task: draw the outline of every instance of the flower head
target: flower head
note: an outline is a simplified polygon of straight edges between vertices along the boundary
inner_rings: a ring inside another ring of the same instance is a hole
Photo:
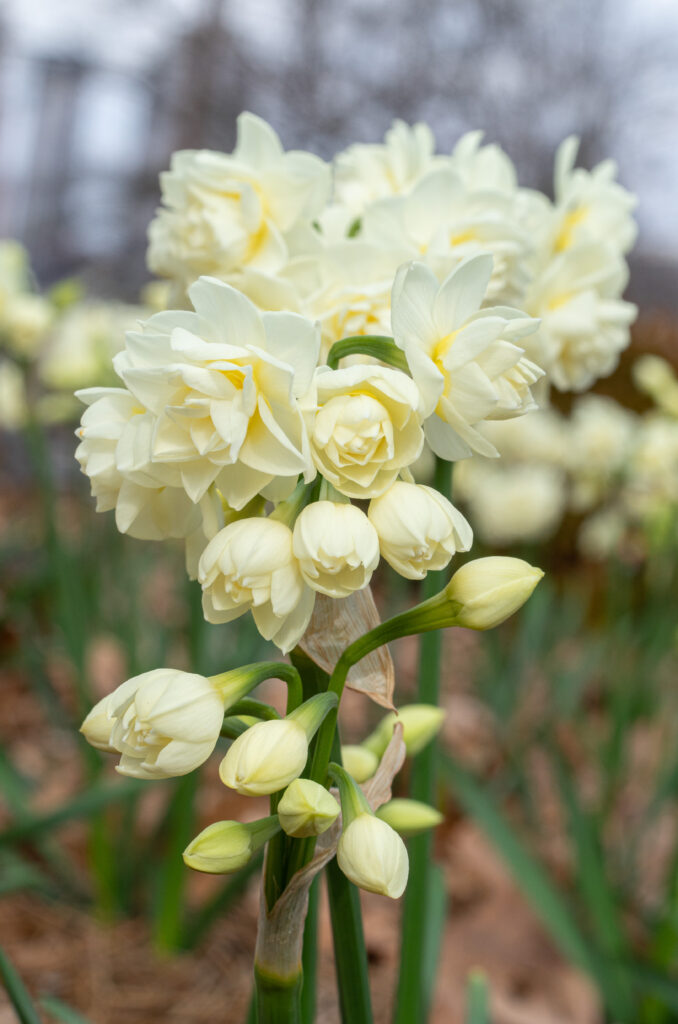
[[[230,506],[238,510],[275,480],[291,491],[302,472],[310,479],[314,473],[299,402],[310,386],[318,354],[319,340],[315,326],[297,314],[284,312],[260,313],[246,297],[223,282],[203,277],[188,290],[196,311],[170,311],[153,315],[138,331],[127,334],[126,350],[114,358],[115,368],[133,395],[154,420],[149,453],[153,464],[172,468],[192,501],[198,502],[214,482]]]
[[[409,579],[422,579],[428,571],[445,568],[456,551],[465,551],[470,548],[473,537],[471,528],[464,517],[446,498],[433,488],[397,480],[385,493],[369,502],[368,516],[378,535],[381,554],[398,573]]]
[[[383,144],[355,144],[338,154],[335,160],[335,196],[337,201],[345,205],[357,214],[361,213],[368,204],[378,198],[406,193],[434,163],[435,140],[428,125],[421,123],[410,126],[399,120],[395,120],[385,136]]]
[[[121,532],[145,541],[185,537],[200,527],[201,511],[183,490],[176,466],[152,463],[151,442],[155,419],[130,392],[123,388],[92,388],[77,392],[78,397],[88,405],[76,434],[81,439],[75,454],[83,473],[89,477],[91,490],[100,512],[115,509],[116,526]]]
[[[403,727],[403,738],[408,756],[414,756],[426,746],[440,730],[445,716],[444,710],[434,705],[426,704],[412,704],[401,707],[397,712],[391,712],[382,719],[373,733],[364,741],[364,745],[378,757],[382,756],[392,738],[394,726],[398,723]]]
[[[433,807],[416,800],[403,798],[395,798],[378,808],[376,812],[377,817],[387,823],[402,836],[410,837],[435,827],[443,821],[443,815]]]
[[[378,768],[379,760],[376,754],[367,746],[348,744],[341,747],[342,763],[348,773],[359,783],[363,783],[372,778]]]
[[[524,350],[515,343],[536,330],[539,323],[519,311],[503,307],[480,309],[492,271],[492,256],[481,254],[464,260],[440,285],[431,270],[422,263],[412,263],[401,268],[394,284],[392,302],[393,331],[396,342],[404,351],[414,379],[421,393],[426,435],[432,449],[439,457],[452,460],[468,457],[474,452],[491,456],[496,455],[495,447],[475,428],[483,421],[520,415],[535,405],[530,388],[544,373],[525,357]]]
[[[387,198],[374,203],[364,212],[360,237],[369,243],[385,246],[400,254],[401,261],[421,259],[441,281],[464,260],[481,253],[490,253],[493,258],[481,298],[488,306],[521,304],[530,279],[529,264],[531,253],[530,238],[522,223],[516,194],[507,188],[469,186],[463,179],[462,166],[452,158],[422,177],[407,195]]]
[[[173,156],[170,170],[161,175],[163,205],[149,228],[148,264],[152,272],[175,279],[183,288],[204,273],[224,277],[245,267],[266,273],[275,273],[286,262],[288,251],[285,235],[299,223],[310,222],[321,210],[329,194],[329,168],[319,158],[304,152],[284,152],[278,135],[266,122],[250,113],[243,113],[238,119],[238,139],[232,155],[205,150],[176,152]]]
[[[311,588],[334,598],[341,598],[367,586],[379,560],[379,541],[375,530],[365,514],[358,508],[350,504],[322,500],[312,503],[303,509],[296,521],[293,534],[293,551],[304,579]]]
[[[83,722],[81,731],[92,745],[107,751],[121,753],[121,758],[117,770],[123,774],[139,778],[165,778],[187,774],[205,761],[213,751],[220,733],[224,710],[224,702],[217,688],[206,677],[171,669],[156,669],[131,678],[94,706]]]
[[[220,765],[219,773],[223,783],[243,794],[255,796],[273,793],[283,789],[302,773],[308,757],[308,745],[330,707],[336,707],[336,694],[324,692],[311,697],[285,718],[259,722],[237,737]]]
[[[605,160],[591,171],[574,167],[580,142],[575,136],[570,136],[560,145],[556,155],[554,181],[556,200],[553,221],[553,248],[559,252],[593,241],[605,241],[621,253],[629,252],[637,236],[637,226],[632,215],[637,203],[636,197],[621,186],[615,179],[617,168],[613,160]]]
[[[553,384],[560,391],[584,391],[600,377],[608,376],[617,365],[620,353],[630,342],[630,325],[636,317],[636,307],[620,298],[628,279],[628,269],[622,256],[604,241],[583,243],[559,253],[533,283],[526,298],[526,307],[542,320],[539,333],[534,337],[531,348]]]
[[[206,619],[214,623],[228,622],[251,610],[258,629],[265,638],[274,642],[285,652],[294,647],[308,625],[313,610],[314,593],[305,583],[293,551],[293,534],[287,525],[274,519],[255,517],[235,521],[222,529],[210,540],[200,557],[198,575],[203,591],[203,608]]]
[[[312,456],[318,470],[342,493],[350,497],[365,498],[381,494],[396,478],[401,469],[410,465],[420,454],[424,440],[419,412],[419,394],[415,383],[403,372],[389,367],[365,365],[357,365],[343,369],[331,370],[320,366],[316,374],[317,406],[308,412]]]

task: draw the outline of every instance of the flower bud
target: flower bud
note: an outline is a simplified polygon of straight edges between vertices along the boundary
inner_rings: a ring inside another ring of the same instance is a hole
[[[263,844],[281,829],[277,816],[272,816],[246,824],[234,821],[215,822],[202,831],[189,845],[183,853],[184,862],[188,867],[205,873],[222,874],[234,872],[247,864],[253,855]]]
[[[306,506],[296,520],[293,536],[293,550],[305,582],[313,589],[334,598],[342,598],[367,586],[379,560],[379,542],[376,531],[364,513],[357,507],[350,504],[321,500]]]
[[[234,741],[220,765],[219,774],[223,783],[243,794],[253,796],[269,794],[282,789],[301,774],[308,758],[308,743],[304,729],[296,723],[287,719],[258,722],[249,728]]]
[[[415,756],[430,742],[440,729],[445,716],[444,710],[434,705],[421,704],[404,705],[397,713],[392,712],[385,716],[371,735],[364,741],[364,745],[378,758],[382,756],[392,737],[395,724],[400,723],[403,728],[403,736],[408,756]]]
[[[100,749],[122,754],[116,770],[125,775],[146,779],[171,777],[187,774],[205,761],[213,751],[220,733],[225,704],[217,687],[205,677],[172,669],[161,668],[133,677],[95,705],[83,722],[81,731],[89,742]]]
[[[334,797],[321,785],[311,780],[296,778],[286,789],[278,805],[277,811],[281,827],[286,834],[298,838],[320,835],[328,829],[338,816],[340,808]]]
[[[374,775],[378,767],[379,759],[373,751],[362,745],[342,745],[341,749],[342,763],[351,776],[359,783],[365,782]]]
[[[388,824],[374,816],[363,792],[355,781],[344,768],[331,763],[328,772],[336,781],[340,791],[343,827],[337,850],[337,859],[340,869],[355,885],[366,890],[398,899],[405,889],[409,869],[407,851],[401,838]]]
[[[378,535],[381,554],[398,573],[408,579],[423,579],[429,570],[439,570],[446,566],[456,551],[469,551],[473,538],[471,527],[461,513],[442,495],[431,487],[397,480],[384,494],[370,501],[368,516]]]
[[[254,796],[270,794],[282,790],[302,773],[308,757],[308,745],[330,707],[336,706],[337,699],[334,693],[322,693],[312,697],[284,719],[264,721],[253,725],[235,739],[220,765],[219,774],[223,783],[243,794]]]
[[[340,869],[354,884],[363,889],[396,899],[402,895],[407,882],[409,866],[407,852],[402,839],[388,824],[367,811],[355,817],[342,832],[337,849],[337,858]]]
[[[443,816],[438,810],[420,801],[403,798],[396,798],[378,808],[376,812],[377,817],[387,823],[402,836],[410,837],[437,826],[444,820]]]
[[[500,556],[492,556],[475,560],[465,564],[455,573],[445,589],[446,597],[459,605],[456,615],[456,625],[477,630],[491,629],[503,622],[522,606],[529,597],[544,574],[541,570],[520,559]]]

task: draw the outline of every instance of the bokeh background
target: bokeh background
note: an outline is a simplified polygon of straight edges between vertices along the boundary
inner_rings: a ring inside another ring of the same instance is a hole
[[[570,132],[580,135],[582,166],[614,156],[622,183],[639,196],[640,237],[632,256],[628,295],[641,309],[632,344],[617,374],[597,388],[635,410],[646,409],[648,399],[633,389],[629,367],[639,353],[655,352],[678,366],[678,6],[671,0],[227,0],[4,0],[0,5],[0,234],[25,245],[40,290],[68,279],[91,298],[136,304],[149,275],[145,267],[146,229],[159,200],[158,178],[176,148],[232,149],[237,114],[248,108],[273,123],[287,148],[306,147],[327,158],[353,141],[378,141],[394,118],[429,121],[444,153],[465,130],[481,128],[510,153],[522,183],[551,192],[554,148]],[[462,1024],[469,973],[479,967],[488,979],[492,1022],[499,1024],[670,1024],[678,1019],[678,790],[675,530],[656,550],[641,541],[592,564],[576,546],[576,518],[569,516],[550,545],[509,547],[551,570],[519,622],[482,639],[461,632],[448,640],[443,698],[448,712],[440,800],[448,815],[436,841],[448,899],[433,1020]],[[268,654],[251,627],[205,627],[194,587],[185,585],[181,552],[118,536],[109,516],[96,517],[74,460],[73,413],[50,414],[3,429],[0,457],[0,798],[0,939],[6,984],[26,984],[38,1020],[99,1024],[245,1020],[258,897],[250,874],[231,881],[186,877],[179,853],[201,824],[245,811],[206,768],[204,779],[146,786],[118,779],[75,733],[84,709],[128,676],[166,662],[210,673]],[[377,1020],[389,1020],[397,966],[397,906],[367,898],[366,924]],[[328,924],[322,918],[320,1020],[337,1021]],[[384,614],[415,600],[417,592],[389,574],[377,584],[377,600]],[[416,645],[402,640],[394,650],[403,700],[413,691]],[[349,700],[345,728],[359,737],[374,713]],[[8,995],[0,992],[0,1024],[17,1020]]]

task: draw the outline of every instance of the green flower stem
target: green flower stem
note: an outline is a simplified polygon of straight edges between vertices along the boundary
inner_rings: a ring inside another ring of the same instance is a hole
[[[302,1024],[301,1009],[301,1003],[302,977],[301,972],[290,977],[282,978],[271,975],[255,965],[255,975],[257,1018],[257,1024]]]
[[[301,1011],[303,1024],[314,1024],[316,1015],[317,962],[318,958],[317,941],[319,903],[319,885],[320,879],[316,877],[309,891],[308,909],[304,929],[302,959],[303,975],[301,999]]]
[[[289,870],[292,848],[300,841],[291,839],[282,832],[269,843],[265,877],[265,888],[267,907],[271,909],[283,891],[290,877]],[[291,720],[296,721],[305,731],[310,742],[326,715],[333,712],[336,717],[337,698],[334,693],[326,692],[313,695],[287,716]],[[283,791],[271,795],[270,802],[271,814],[275,813]]]
[[[432,897],[431,874],[430,870],[433,850],[433,833],[428,831],[409,841],[410,875],[403,906],[401,956],[394,1024],[409,1024],[413,1021],[424,1023],[428,1017],[431,994],[426,980],[435,975],[428,969],[423,952],[426,945],[427,923]],[[427,632],[420,638],[419,675],[417,699],[422,703],[438,705],[442,644],[441,632]],[[438,752],[437,744],[434,739],[414,759],[411,780],[411,797],[429,804],[435,804]],[[434,487],[447,498],[451,498],[451,468],[449,463],[436,459]],[[427,574],[423,584],[424,605],[436,600],[435,596],[445,582],[446,570]],[[438,950],[428,950],[428,955],[437,957]]]
[[[264,890],[267,907],[271,909],[284,889],[288,878],[286,867],[290,857],[290,848],[293,841],[281,831],[269,841],[265,865],[264,882]],[[304,690],[300,673],[295,666],[285,663],[265,663],[260,667],[267,671],[269,675],[262,675],[262,680],[266,678],[280,678],[288,683],[287,715],[293,713],[303,704]],[[282,792],[271,794],[270,803],[271,814],[275,814]]]
[[[363,354],[371,356],[409,374],[409,369],[404,352],[396,346],[393,338],[387,336],[373,335],[360,335],[343,338],[333,344],[328,355],[327,365],[336,370],[341,359],[354,354]]]
[[[302,701],[302,689],[301,680],[298,672],[294,666],[283,662],[262,662],[244,666],[239,669],[229,671],[210,677],[210,682],[225,696],[229,696],[234,702],[243,698],[260,683],[268,679],[276,678],[286,683],[288,687],[288,702],[287,709],[288,713],[299,705]],[[242,679],[242,684],[236,687],[234,684],[235,678]]]
[[[448,599],[443,591],[421,604],[382,623],[359,638],[343,652],[330,678],[329,691],[335,693],[340,701],[349,670],[355,664],[374,650],[387,643],[405,636],[436,630],[454,625],[458,603]],[[319,731],[309,777],[321,784],[325,783],[338,711],[334,710],[329,711]],[[438,691],[437,678],[440,644],[439,638],[433,633],[437,642],[426,647],[421,679],[426,672],[427,684],[420,686],[419,701],[426,703],[436,703]],[[439,577],[440,573],[429,573],[429,576]],[[438,586],[437,579],[431,586]]]
[[[342,813],[342,825],[344,829],[359,815],[365,813],[372,813],[370,807],[362,790],[356,782],[343,767],[332,761],[328,769],[329,776],[338,786],[340,794]]]
[[[342,1024],[373,1024],[368,972],[359,895],[357,888],[349,881],[340,869],[334,857],[326,867],[326,874],[333,938],[336,972],[340,1003]]]
[[[335,959],[335,968],[339,995],[342,1024],[373,1024],[367,958],[362,921],[362,914],[358,889],[348,879],[339,868],[335,856],[325,868],[328,892]],[[337,777],[343,780],[345,785],[358,787],[341,766],[341,747],[338,729],[335,728],[331,750],[334,771]],[[355,795],[358,800],[363,796],[360,789]]]
[[[236,716],[249,716],[258,718],[262,720],[275,720],[281,717],[275,709],[270,705],[258,700],[250,698],[243,698],[228,708],[229,717]]]

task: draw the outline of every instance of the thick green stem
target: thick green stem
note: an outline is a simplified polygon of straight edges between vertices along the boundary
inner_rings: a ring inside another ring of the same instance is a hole
[[[427,981],[433,973],[427,969],[425,953],[437,957],[438,950],[426,949],[427,923],[430,910],[432,893],[430,868],[432,859],[433,835],[428,831],[409,841],[410,872],[403,908],[400,971],[394,1020],[395,1024],[410,1024],[413,1020],[423,1024],[428,1018],[431,993]],[[419,674],[417,698],[421,703],[438,704],[442,645],[442,634],[438,631],[424,633],[420,639]],[[438,751],[435,739],[413,760],[410,797],[427,803],[435,803]],[[449,498],[451,490],[451,466],[437,458],[434,485],[440,493]],[[422,589],[424,598],[431,600],[446,583],[446,570],[427,574]]]
[[[333,937],[336,975],[340,1002],[342,1024],[372,1024],[372,1015],[367,960],[364,943],[360,902],[358,890],[342,873],[335,858],[327,865],[326,873]]]
[[[255,967],[256,1002],[257,1012],[257,1024],[302,1024],[301,1009],[301,1001],[302,979],[301,973],[288,978],[279,978],[262,971],[259,967]]]
[[[316,1013],[316,987],[318,954],[317,947],[318,914],[319,908],[319,880],[318,876],[310,887],[308,907],[304,929],[303,950],[302,954],[303,976],[301,1000],[301,1009],[303,1024],[314,1024]]]

